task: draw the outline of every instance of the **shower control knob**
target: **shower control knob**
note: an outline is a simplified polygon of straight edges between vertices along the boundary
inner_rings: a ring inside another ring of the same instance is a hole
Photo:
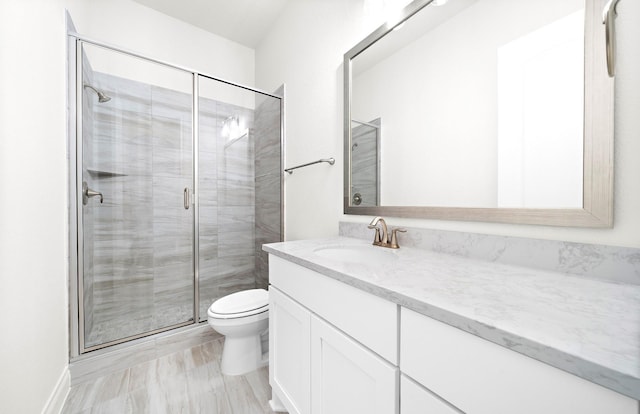
[[[87,182],[83,181],[82,189],[82,193],[83,205],[87,205],[89,198],[97,196],[101,197],[100,198],[100,203],[102,204],[104,200],[103,194],[101,192],[95,191],[89,188]]]
[[[355,193],[352,198],[352,201],[353,205],[360,205],[362,201],[362,197],[360,193]]]

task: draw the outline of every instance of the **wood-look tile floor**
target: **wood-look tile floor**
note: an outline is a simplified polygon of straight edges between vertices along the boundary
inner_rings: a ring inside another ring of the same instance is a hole
[[[70,391],[62,411],[63,414],[92,413],[118,414],[123,413],[142,413],[161,414],[165,413],[250,414],[272,414],[268,404],[271,394],[271,389],[268,383],[268,369],[265,367],[241,376],[226,376],[220,372],[220,360],[223,338],[177,352],[118,372],[73,386]]]

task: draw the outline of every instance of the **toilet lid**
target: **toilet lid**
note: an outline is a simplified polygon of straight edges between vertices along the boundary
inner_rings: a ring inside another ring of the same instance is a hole
[[[209,309],[210,312],[218,315],[227,316],[240,314],[244,314],[248,315],[263,312],[268,305],[268,292],[264,289],[252,289],[238,292],[226,296],[215,301]]]

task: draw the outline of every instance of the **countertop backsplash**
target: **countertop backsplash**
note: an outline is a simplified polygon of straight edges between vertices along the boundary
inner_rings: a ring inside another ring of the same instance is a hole
[[[398,234],[399,245],[469,258],[587,277],[602,280],[640,285],[640,249],[602,245],[491,235],[419,228],[407,228],[407,232]],[[339,229],[339,236],[373,240],[373,232],[364,223],[340,222]],[[387,223],[391,228],[393,223]]]

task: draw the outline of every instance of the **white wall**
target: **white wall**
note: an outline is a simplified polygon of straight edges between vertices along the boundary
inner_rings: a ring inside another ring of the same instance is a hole
[[[300,0],[291,3],[283,13],[274,28],[256,50],[256,81],[259,88],[272,89],[284,81],[287,85],[286,106],[287,164],[292,165],[328,156],[335,156],[338,161],[333,168],[324,164],[297,171],[286,179],[287,186],[286,209],[287,239],[295,239],[336,235],[338,220],[368,222],[370,217],[342,215],[342,138],[342,55],[368,34],[362,23],[362,0]],[[637,188],[640,175],[640,118],[636,116],[640,108],[640,56],[636,52],[640,29],[636,18],[640,13],[640,2],[621,2],[618,7],[617,29],[618,43],[618,67],[616,85],[616,169],[615,224],[613,229],[585,229],[408,219],[389,218],[390,224],[430,228],[635,247],[640,247],[640,192]]]
[[[57,386],[64,392],[68,386],[67,367],[68,360],[67,261],[67,225],[66,96],[65,7],[68,7],[79,32],[103,41],[239,83],[254,85],[254,52],[250,49],[191,26],[127,0],[2,0],[0,4],[0,327],[0,413],[35,413],[43,410]]]
[[[0,159],[0,324],[2,328],[0,345],[0,412],[36,413],[42,410],[67,365],[67,262],[65,123],[65,42],[64,15],[61,1],[12,1],[0,3]]]
[[[254,50],[185,23],[129,0],[65,0],[69,11],[79,33],[163,61],[199,71],[222,79],[252,86],[254,82]]]
[[[335,157],[337,163],[333,166],[324,163],[297,170],[291,175],[285,174],[285,236],[287,240],[334,235],[338,232],[338,222],[342,209],[342,65],[343,53],[366,33],[361,28],[361,12],[362,4],[360,0],[295,0],[287,6],[273,28],[256,50],[256,87],[266,90],[273,90],[281,84],[286,82],[286,140],[285,165],[289,167],[327,157]]]

